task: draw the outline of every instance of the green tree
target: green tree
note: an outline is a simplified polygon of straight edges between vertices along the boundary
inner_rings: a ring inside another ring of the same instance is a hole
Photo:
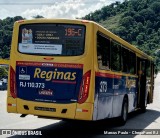
[[[140,21],[137,25],[137,30],[138,28],[139,32],[143,32],[144,31],[144,27],[142,23]]]
[[[1,53],[0,54],[1,58],[6,59],[7,58],[8,59],[10,55],[9,51],[10,53],[9,48],[9,47],[5,45],[6,46],[1,47]]]
[[[136,38],[138,44],[141,45],[144,43],[143,38],[143,34],[139,34]]]
[[[133,17],[136,22],[139,22],[144,23],[144,19],[143,16],[142,16],[138,13],[136,13]]]
[[[127,28],[132,25],[133,25],[134,21],[134,19],[130,16],[126,16],[128,17],[125,17],[120,20],[120,24],[125,27]]]
[[[160,14],[160,2],[157,1],[157,2],[152,3],[151,5],[151,9],[152,9],[156,12],[154,13]]]
[[[4,67],[0,67],[0,79],[4,77],[7,77],[8,76],[8,72],[6,68]]]
[[[139,15],[145,19],[143,20],[154,20],[155,14],[153,10],[149,8],[145,9],[144,9],[139,12]]]

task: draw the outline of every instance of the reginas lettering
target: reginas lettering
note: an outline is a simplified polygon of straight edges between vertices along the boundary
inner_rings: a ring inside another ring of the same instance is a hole
[[[56,69],[53,70],[55,71],[44,71],[40,69],[42,68],[36,68],[34,74],[34,78],[38,78],[45,79],[47,81],[51,81],[52,79],[55,80],[75,80],[76,78],[76,72],[68,72],[58,71],[57,67]]]

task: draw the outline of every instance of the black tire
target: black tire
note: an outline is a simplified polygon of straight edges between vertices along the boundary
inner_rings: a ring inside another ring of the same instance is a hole
[[[145,113],[146,112],[146,108],[147,106],[145,104],[140,107],[141,111],[141,113]]]
[[[125,125],[126,122],[128,117],[128,102],[127,98],[124,98],[122,106],[121,115],[119,119],[120,126],[121,125]]]
[[[145,98],[142,104],[141,102],[141,108],[140,106],[141,112],[141,113],[145,113],[146,112],[147,102],[146,100],[145,102]],[[148,99],[148,94],[147,96],[147,101]]]

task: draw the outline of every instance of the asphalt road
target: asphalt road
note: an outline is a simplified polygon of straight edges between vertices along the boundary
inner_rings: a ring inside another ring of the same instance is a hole
[[[63,121],[51,119],[42,119],[32,115],[29,115],[24,118],[20,118],[19,114],[6,113],[6,96],[7,92],[5,91],[0,91],[0,129],[23,129],[36,130],[34,129],[41,131],[42,129],[42,136],[48,135],[54,137],[78,137],[78,136],[82,138],[85,137],[96,138],[117,137],[121,138],[122,137],[129,137],[127,138],[140,137],[147,138],[154,137],[159,138],[160,136],[160,72],[156,77],[155,81],[154,98],[154,102],[151,104],[147,106],[147,112],[145,113],[140,113],[139,111],[135,112],[129,114],[129,117],[127,122],[125,126],[119,126],[117,122],[117,119],[108,119],[104,121],[96,122],[89,122],[73,121],[69,121],[63,120]],[[104,134],[104,130],[106,132],[117,132],[121,129],[120,133],[126,130],[129,131],[133,132],[134,130],[141,129],[143,130],[148,129],[159,129],[159,135],[137,135],[139,134],[131,135],[108,135]],[[0,137],[6,137],[1,135],[0,135]],[[22,137],[20,136],[15,136],[18,137]]]

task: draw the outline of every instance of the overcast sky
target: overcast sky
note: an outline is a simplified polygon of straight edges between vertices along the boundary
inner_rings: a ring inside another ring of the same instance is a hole
[[[0,19],[3,19],[7,17],[21,16],[26,18],[29,19],[33,17],[31,16],[41,15],[47,18],[71,18],[82,17],[89,13],[101,8],[114,2],[117,1],[123,2],[125,0],[0,0]]]

